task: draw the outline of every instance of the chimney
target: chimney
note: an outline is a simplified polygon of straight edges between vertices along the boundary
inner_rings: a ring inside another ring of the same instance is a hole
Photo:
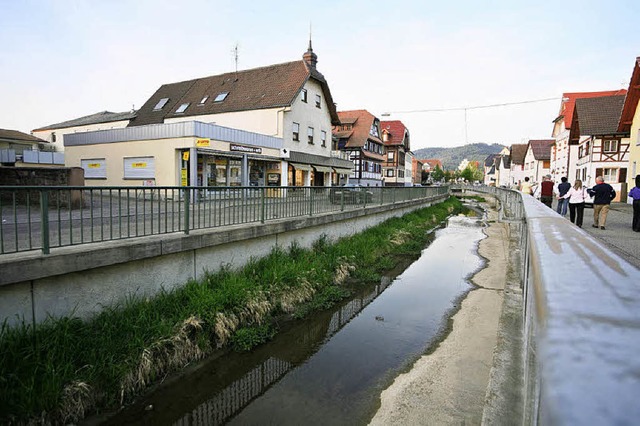
[[[303,60],[310,66],[315,69],[318,61],[317,59],[317,55],[313,52],[311,38],[309,41],[309,45],[308,49],[303,55]]]

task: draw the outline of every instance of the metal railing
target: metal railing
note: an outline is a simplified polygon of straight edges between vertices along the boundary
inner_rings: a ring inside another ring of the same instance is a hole
[[[316,215],[435,197],[448,193],[448,187],[147,187],[63,187],[1,186],[0,191],[0,254],[37,250],[48,255],[52,248],[178,232],[188,233],[194,230],[252,223],[263,223],[274,220]]]

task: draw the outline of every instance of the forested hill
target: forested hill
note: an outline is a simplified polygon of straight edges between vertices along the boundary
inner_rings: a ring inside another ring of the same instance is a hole
[[[490,145],[485,143],[468,144],[463,146],[447,148],[440,147],[426,148],[420,149],[413,151],[416,159],[440,159],[445,169],[450,170],[457,168],[461,161],[466,158],[469,161],[477,161],[482,165],[488,155],[499,153],[505,146],[495,143]]]

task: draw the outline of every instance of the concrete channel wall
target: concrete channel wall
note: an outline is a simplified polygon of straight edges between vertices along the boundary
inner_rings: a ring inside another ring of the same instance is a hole
[[[598,240],[533,198],[511,190],[487,187],[473,187],[472,191],[494,194],[501,202],[501,217],[512,224],[511,232],[520,232],[520,251],[523,299],[522,363],[517,374],[523,374],[523,425],[537,425],[637,424],[640,408],[637,398],[640,393],[640,277],[640,271]],[[628,238],[636,238],[631,232]]]
[[[225,265],[239,268],[251,259],[265,256],[276,246],[286,248],[294,242],[306,248],[323,235],[333,240],[360,232],[389,218],[402,216],[414,210],[442,202],[448,194],[425,199],[309,217],[282,220],[263,224],[241,225],[194,231],[189,234],[176,233],[60,248],[50,255],[43,255],[39,252],[18,253],[0,256],[0,323],[6,320],[11,326],[20,323],[40,323],[49,316],[58,317],[72,315],[87,318],[100,311],[105,307],[120,302],[129,297],[150,297],[164,289],[169,290],[182,286],[191,279],[201,278],[207,271],[214,272]]]

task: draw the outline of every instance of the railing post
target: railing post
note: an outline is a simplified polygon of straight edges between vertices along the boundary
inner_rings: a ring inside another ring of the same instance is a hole
[[[313,187],[310,186],[309,189],[310,194],[309,199],[309,216],[312,216],[313,214],[313,194],[314,192]]]
[[[48,192],[46,189],[42,189],[40,193],[41,221],[41,233],[42,253],[46,255],[50,253],[49,229],[48,206],[49,197],[48,196]]]
[[[188,235],[189,233],[190,211],[190,187],[186,187],[182,190],[184,190],[183,201],[184,199],[184,220],[185,222],[184,233]]]
[[[266,189],[267,188],[263,187],[261,189],[261,223],[265,223],[265,217],[266,213],[265,208],[266,206],[265,201],[266,203],[265,197]]]

